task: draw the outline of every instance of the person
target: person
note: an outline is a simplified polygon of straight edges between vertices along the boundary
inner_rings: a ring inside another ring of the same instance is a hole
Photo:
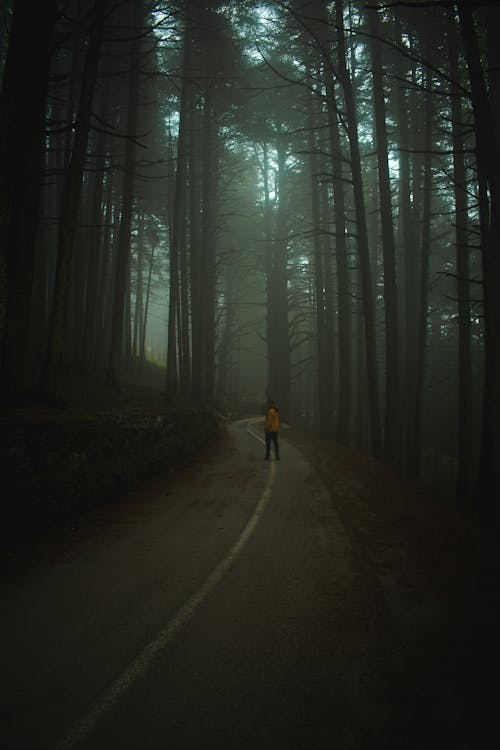
[[[276,460],[280,460],[279,451],[278,433],[279,429],[279,413],[277,408],[272,399],[268,399],[267,406],[267,410],[265,420],[265,437],[266,451],[265,460],[270,460],[271,442],[273,443],[275,456]]]

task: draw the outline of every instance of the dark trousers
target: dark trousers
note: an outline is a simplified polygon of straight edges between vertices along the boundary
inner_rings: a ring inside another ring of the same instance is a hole
[[[279,454],[278,433],[276,432],[265,432],[266,448],[266,459],[270,459],[271,441],[274,447],[274,451],[276,459],[279,459]]]

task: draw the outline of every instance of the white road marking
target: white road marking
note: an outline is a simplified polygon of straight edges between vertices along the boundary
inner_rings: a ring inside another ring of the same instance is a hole
[[[265,446],[265,441],[260,434],[259,434],[253,429],[251,428],[258,422],[262,420],[254,419],[250,419],[252,420],[248,420],[246,431],[261,443]]]
[[[127,691],[149,668],[157,657],[169,647],[181,629],[193,615],[196,610],[218,584],[244,548],[254,531],[271,497],[271,490],[275,476],[275,464],[270,462],[268,479],[255,510],[238,539],[227,555],[214,569],[203,584],[174,615],[156,638],[149,643],[129,666],[115,681],[107,692],[99,699],[85,716],[80,720],[57,746],[55,750],[70,750],[79,746],[92,732],[105,715],[114,707]],[[256,439],[263,442],[262,438],[247,427],[247,431]]]

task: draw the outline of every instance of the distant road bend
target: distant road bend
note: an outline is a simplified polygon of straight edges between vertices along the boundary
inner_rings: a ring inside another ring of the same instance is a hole
[[[467,736],[460,721],[442,715],[452,703],[432,690],[426,698],[418,677],[414,687],[393,651],[400,638],[390,612],[357,560],[356,541],[343,523],[330,493],[304,454],[282,435],[281,463],[264,461],[262,418],[231,423],[226,437],[193,464],[148,482],[118,503],[85,517],[75,539],[57,535],[29,560],[14,555],[9,561],[7,579],[2,588],[2,645],[9,645],[2,659],[2,745],[7,748],[68,750],[75,748],[138,750],[210,748],[243,750],[389,748],[452,747],[443,740]],[[440,744],[423,744],[431,728]],[[402,696],[405,675],[407,700]]]

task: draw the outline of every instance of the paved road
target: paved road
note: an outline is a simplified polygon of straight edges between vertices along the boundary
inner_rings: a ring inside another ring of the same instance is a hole
[[[264,462],[260,425],[244,421],[231,425],[225,443],[202,460],[131,494],[120,505],[97,514],[72,543],[62,542],[39,563],[18,567],[2,590],[2,745],[7,748],[100,748],[104,749],[265,748],[358,748],[355,708],[367,663],[361,665],[343,649],[342,606],[349,589],[351,572],[349,545],[329,495],[307,460],[282,438],[282,461]]]

